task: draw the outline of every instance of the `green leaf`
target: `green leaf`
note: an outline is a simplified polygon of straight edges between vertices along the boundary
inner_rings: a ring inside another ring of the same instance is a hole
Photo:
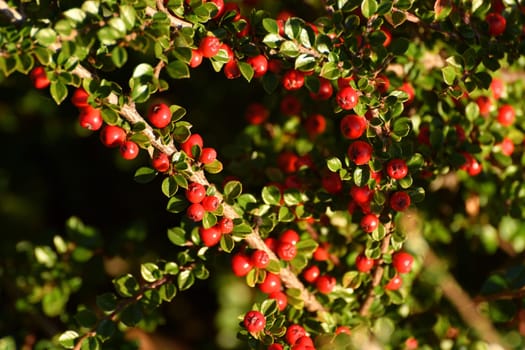
[[[240,72],[245,79],[249,82],[250,82],[253,77],[254,73],[253,67],[249,64],[245,62],[239,61],[238,60],[237,64]]]
[[[465,108],[465,113],[468,120],[472,121],[476,120],[479,116],[480,112],[478,104],[475,102],[469,102]]]
[[[82,340],[81,350],[100,350],[100,343],[99,339],[95,336],[91,336]]]
[[[144,63],[140,63],[142,64],[137,65],[134,70],[132,76],[132,78],[139,78],[143,77],[152,78],[154,75],[154,69],[150,64]]]
[[[279,27],[276,20],[271,18],[264,18],[262,21],[262,22],[264,29],[270,33],[274,34],[278,34],[279,32]]]
[[[138,324],[141,320],[143,316],[139,305],[134,303],[127,306],[126,306],[124,310],[120,313],[120,318],[119,318],[122,323],[129,327],[132,327]]]
[[[191,270],[182,270],[178,276],[177,277],[177,281],[178,289],[182,291],[188,289],[193,285],[195,281],[195,277],[192,272]]]
[[[42,299],[42,308],[46,316],[53,317],[60,315],[63,312],[69,297],[67,293],[59,288],[55,286],[51,291],[46,293]]]
[[[174,196],[177,192],[179,187],[176,179],[175,176],[169,176],[163,179],[161,186],[162,192],[166,197],[170,198]]]
[[[54,44],[57,39],[57,34],[53,29],[49,28],[45,28],[38,31],[35,37],[38,43],[43,46],[48,47],[53,44]]]
[[[172,197],[168,200],[167,207],[167,211],[174,213],[179,213],[185,211],[188,205],[186,198],[180,195],[176,195]]]
[[[283,206],[279,208],[278,216],[278,220],[281,222],[290,222],[294,220],[295,218],[294,214],[291,211],[288,207],[284,206]]]
[[[286,205],[290,206],[294,206],[303,203],[303,199],[300,191],[296,189],[291,188],[285,190],[283,196],[284,201]]]
[[[104,121],[106,123],[110,125],[115,125],[117,124],[119,120],[119,116],[117,112],[110,108],[105,108],[101,109],[101,114]]]
[[[162,277],[162,274],[159,268],[156,264],[152,263],[145,263],[141,264],[141,275],[144,280],[148,282],[154,282],[158,280]]]
[[[170,105],[170,110],[172,114],[172,122],[175,122],[180,120],[180,119],[184,117],[184,115],[188,112],[183,107],[176,105]]]
[[[121,5],[120,8],[120,17],[123,21],[125,24],[127,31],[131,31],[133,28],[135,24],[136,20],[136,12],[134,7],[129,5]]]
[[[173,300],[177,293],[177,289],[175,285],[172,283],[167,283],[162,285],[159,289],[159,294],[162,300],[169,302]]]
[[[378,8],[378,3],[374,0],[363,0],[361,3],[361,11],[363,15],[367,18],[369,18],[373,16],[376,12]]]
[[[226,183],[224,187],[224,198],[226,202],[230,202],[241,195],[242,191],[242,183],[236,180],[234,180]]]
[[[65,17],[79,23],[84,21],[86,17],[86,15],[84,11],[82,9],[78,8],[71,8],[71,9],[64,11],[63,14]]]
[[[210,212],[206,212],[203,218],[202,223],[203,227],[205,228],[209,228],[214,226],[217,222],[217,216]]]
[[[58,338],[58,343],[59,341],[60,345],[68,349],[70,349],[74,348],[75,342],[75,340],[79,337],[78,333],[72,330],[68,330],[60,335]]]
[[[175,228],[170,228],[167,233],[168,235],[168,239],[174,244],[178,246],[185,246],[187,242],[186,233],[186,231],[180,227],[173,227]]]
[[[327,160],[327,166],[330,171],[335,172],[339,171],[342,167],[342,163],[340,159],[336,157],[333,157]]]
[[[148,167],[139,167],[141,168],[137,169],[134,175],[134,179],[137,183],[144,184],[151,182],[156,176],[157,173],[156,173],[155,169]]]
[[[393,133],[399,137],[403,137],[407,136],[410,131],[411,127],[411,122],[409,118],[405,117],[401,118],[399,118],[394,121],[393,126]]]
[[[447,85],[453,85],[456,77],[457,76],[455,67],[450,66],[445,66],[447,67],[442,68],[442,75],[444,80]]]
[[[105,312],[110,312],[114,311],[117,307],[117,298],[115,294],[111,293],[103,293],[105,294],[98,295],[96,298],[96,302],[97,306]]]
[[[297,57],[300,53],[298,45],[295,42],[291,41],[285,41],[281,43],[279,50],[281,54],[290,57]]]
[[[294,64],[295,68],[295,69],[303,71],[310,71],[315,67],[316,63],[316,59],[312,55],[306,54],[300,54],[296,59]]]
[[[92,328],[97,322],[97,317],[93,310],[87,309],[82,309],[78,311],[77,312],[74,317],[76,321],[81,327],[88,328]]]
[[[60,81],[56,80],[51,82],[50,88],[50,92],[57,105],[60,105],[64,100],[67,96],[68,92],[67,86]]]
[[[115,46],[111,52],[111,58],[116,67],[120,68],[124,66],[128,59],[128,55],[127,50],[123,47],[119,46]]]
[[[336,62],[326,62],[322,67],[320,72],[320,76],[329,80],[333,80],[338,78],[341,74],[340,69],[337,64]]]
[[[138,282],[133,275],[129,274],[125,274],[125,275],[118,277],[113,280],[113,284],[118,294],[124,297],[132,297],[138,292],[140,287]]]
[[[271,185],[273,186],[267,186],[263,187],[262,192],[262,198],[264,202],[265,203],[269,205],[279,205],[280,203],[281,197],[281,193],[279,188],[275,186]]]
[[[166,70],[169,76],[175,79],[182,79],[189,78],[190,76],[190,72],[189,68],[187,64],[181,61],[177,60],[173,61],[172,61],[166,66]]]
[[[223,169],[223,163],[216,159],[212,162],[208,163],[204,165],[204,169],[207,173],[211,174],[215,174],[220,173]]]
[[[221,237],[220,244],[221,249],[226,252],[229,253],[231,253],[235,247],[235,242],[232,236],[232,235],[227,234],[223,234]]]
[[[103,341],[107,340],[112,337],[117,329],[117,327],[115,323],[110,319],[102,319],[96,328],[97,335],[101,337]]]

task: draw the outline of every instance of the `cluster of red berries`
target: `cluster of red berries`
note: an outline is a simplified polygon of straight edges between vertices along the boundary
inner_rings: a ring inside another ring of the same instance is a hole
[[[194,159],[198,157],[199,162],[203,164],[207,164],[211,163],[216,160],[217,154],[215,148],[211,147],[204,147],[204,143],[202,137],[196,133],[189,136],[190,137],[180,145],[181,150],[185,152],[188,156]]]
[[[43,89],[47,88],[50,84],[50,81],[44,68],[45,67],[39,66],[35,66],[31,71],[29,75],[34,87],[37,89]]]

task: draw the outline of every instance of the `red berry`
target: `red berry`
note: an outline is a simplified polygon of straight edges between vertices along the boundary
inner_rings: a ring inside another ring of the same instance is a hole
[[[392,194],[390,198],[390,206],[393,210],[398,211],[403,211],[407,209],[410,205],[411,203],[411,199],[408,193],[407,193],[403,191],[397,191]]]
[[[371,271],[375,264],[375,260],[367,257],[363,254],[359,254],[356,258],[355,262],[357,270],[365,273]]]
[[[218,10],[212,18],[215,19],[219,18],[220,17],[224,14],[225,10],[225,5],[224,0],[210,0],[210,2],[212,2],[216,5]]]
[[[249,123],[253,125],[257,125],[261,124],[269,118],[270,113],[266,106],[260,103],[255,102],[248,105],[248,106],[245,112],[245,117],[248,122]]]
[[[414,100],[415,96],[415,91],[411,83],[409,82],[404,82],[398,89],[408,94],[408,100],[404,102],[407,104],[409,104]]]
[[[136,158],[137,157],[139,153],[139,149],[138,145],[134,142],[128,140],[121,144],[119,149],[122,157],[127,160],[131,160]]]
[[[361,116],[355,115],[347,115],[341,119],[340,125],[340,129],[344,137],[350,139],[356,139],[362,136],[365,131],[367,127],[367,122],[365,118]]]
[[[235,14],[232,19],[232,21],[237,21],[241,18],[239,6],[236,2],[226,2],[224,5],[224,14],[227,14],[228,12],[232,12]]]
[[[260,291],[266,294],[269,294],[273,292],[280,291],[281,289],[281,281],[279,275],[269,272],[267,272],[264,281],[258,285]]]
[[[100,133],[100,139],[104,146],[111,148],[118,147],[125,141],[126,137],[126,133],[124,129],[118,126],[108,125],[104,126]]]
[[[366,164],[370,161],[372,154],[373,150],[371,145],[367,142],[359,140],[352,142],[349,147],[347,152],[349,159],[357,165],[362,165]]]
[[[160,172],[165,172],[169,170],[170,166],[170,161],[168,155],[162,152],[155,152],[151,161],[152,165],[152,167],[156,170]]]
[[[103,119],[100,110],[89,105],[81,108],[79,115],[79,123],[81,127],[90,130],[94,131],[98,130],[102,127],[103,123]]]
[[[275,252],[277,247],[278,242],[275,238],[271,237],[267,237],[264,241],[266,246],[272,251]]]
[[[211,195],[210,196],[206,196],[203,198],[201,203],[205,211],[212,212],[216,210],[219,206],[220,205],[220,201],[218,197]]]
[[[493,13],[488,13],[486,16],[486,22],[488,23],[489,29],[489,34],[492,36],[498,36],[504,33],[504,32],[506,28],[506,19],[501,14],[492,12]]]
[[[297,168],[297,162],[299,158],[293,151],[283,151],[278,155],[277,164],[278,166],[284,173],[289,174],[295,173],[298,169]]]
[[[231,264],[232,270],[235,275],[239,277],[241,277],[245,276],[252,270],[253,266],[250,258],[246,255],[242,253],[237,253],[232,257]]]
[[[347,334],[351,334],[351,331],[349,327],[347,326],[338,326],[335,331],[335,335],[343,333]]]
[[[202,147],[201,154],[199,160],[200,162],[204,164],[208,164],[216,160],[217,154],[217,153],[215,149],[211,147],[204,147],[203,149]]]
[[[390,86],[390,81],[389,79],[386,75],[382,74],[381,74],[376,77],[376,89],[382,94],[386,94]]]
[[[396,158],[389,161],[386,166],[386,171],[389,177],[393,179],[398,180],[403,179],[408,173],[408,167],[405,160]]]
[[[499,108],[498,113],[497,119],[500,124],[504,126],[509,126],[513,124],[515,120],[515,112],[514,108],[510,105],[504,105]]]
[[[282,78],[282,84],[285,90],[290,90],[288,91],[296,90],[300,89],[304,84],[305,79],[304,78],[304,73],[300,71],[293,69],[291,69],[284,73],[283,77]]]
[[[283,350],[283,346],[282,345],[277,343],[272,343],[274,344],[269,345],[267,349],[268,350]]]
[[[320,79],[319,77],[319,83],[320,83],[318,91],[316,93],[310,92],[310,95],[312,99],[317,100],[328,100],[333,94],[333,86],[330,80],[321,77]]]
[[[501,153],[507,156],[511,156],[513,154],[514,150],[515,147],[513,142],[510,138],[506,137],[505,136],[499,145],[501,149]]]
[[[308,267],[302,272],[302,275],[305,281],[309,283],[314,283],[319,276],[320,275],[320,271],[319,267],[315,265],[312,265]]]
[[[232,219],[226,217],[222,217],[218,222],[217,225],[222,234],[228,234],[232,232],[233,230],[234,224]]]
[[[297,342],[298,339],[302,337],[307,335],[306,331],[301,325],[297,324],[293,324],[288,327],[286,331],[285,338],[288,344],[293,345]]]
[[[318,245],[312,255],[312,258],[317,261],[326,261],[328,260],[330,256],[329,251],[329,244],[325,243],[321,243],[323,244]]]
[[[500,99],[504,92],[505,86],[504,87],[504,83],[501,79],[495,78],[493,78],[490,85],[490,88],[492,92],[492,95],[496,101],[497,100]]]
[[[279,240],[281,242],[288,242],[295,245],[300,239],[299,235],[295,230],[291,229],[288,229],[281,233]]]
[[[492,103],[488,96],[479,96],[475,101],[478,106],[480,113],[481,116],[485,117],[489,115],[492,105]]]
[[[198,134],[192,134],[186,141],[181,144],[181,148],[188,156],[193,157],[195,156],[192,151],[193,147],[198,146],[201,150],[203,146],[203,141],[202,137]]]
[[[374,191],[370,189],[367,185],[361,186],[362,187],[359,186],[353,185],[350,191],[351,198],[352,197],[357,204],[361,206],[366,206],[371,202],[374,192]]]
[[[396,252],[392,257],[392,264],[396,271],[401,274],[410,272],[411,271],[414,259],[412,255],[406,252],[402,251],[398,252]]]
[[[169,125],[171,121],[172,115],[171,111],[168,105],[163,103],[159,103],[151,106],[148,113],[147,118],[151,125],[157,128],[163,128]]]
[[[400,289],[402,285],[402,278],[398,275],[396,274],[393,278],[389,280],[389,282],[385,285],[384,289],[394,291]]]
[[[327,275],[322,275],[317,278],[316,282],[316,287],[318,291],[324,294],[327,294],[332,292],[336,284],[336,280],[335,277]]]
[[[35,88],[38,89],[43,89],[49,86],[50,82],[48,78],[45,70],[43,66],[38,66],[34,68],[30,72],[29,76],[32,81]]]
[[[282,98],[279,106],[280,108],[280,112],[285,115],[288,116],[298,115],[301,112],[302,108],[301,102],[295,95],[287,94]]]
[[[196,68],[197,67],[202,63],[203,57],[201,51],[198,49],[192,49],[192,54],[191,58],[189,62],[189,66],[192,68]]]
[[[343,187],[342,181],[338,173],[333,173],[331,172],[323,176],[321,183],[322,181],[322,186],[327,192],[331,194],[335,194],[341,191]]]
[[[350,110],[354,108],[357,104],[359,100],[359,97],[357,91],[355,90],[350,86],[346,86],[341,89],[337,92],[336,99],[337,104],[344,110]]]
[[[199,45],[199,49],[203,57],[208,58],[210,58],[216,55],[219,51],[221,47],[221,43],[219,39],[217,37],[213,36],[205,36],[201,41]]]
[[[246,60],[247,63],[251,65],[254,71],[254,78],[262,77],[267,72],[268,68],[268,61],[267,59],[264,55],[260,54],[256,56],[248,57]]]
[[[287,296],[284,292],[280,291],[276,291],[269,294],[268,297],[270,299],[275,299],[277,303],[279,310],[282,311],[286,308],[287,304]]]
[[[370,213],[363,216],[360,222],[360,226],[364,232],[368,233],[372,233],[375,229],[376,230],[379,225],[379,220],[377,216],[378,215],[372,214]]]
[[[305,121],[305,128],[308,134],[311,138],[314,138],[324,132],[326,128],[326,118],[321,114],[313,114],[308,117]]]
[[[210,247],[214,246],[219,243],[222,236],[222,234],[219,229],[218,227],[214,226],[209,228],[200,227],[199,230],[200,237],[202,241],[205,246]]]
[[[255,310],[252,310],[247,313],[246,314],[244,318],[243,323],[248,332],[253,333],[257,333],[261,331],[265,328],[266,322],[265,316],[260,312]]]
[[[315,350],[313,341],[310,336],[305,335],[296,340],[291,349],[292,350]]]
[[[295,245],[289,242],[282,242],[282,241],[278,244],[276,252],[280,259],[284,260],[285,261],[289,261],[293,259],[297,254],[297,249]]]
[[[185,196],[190,203],[199,203],[204,199],[206,195],[206,191],[205,187],[201,184],[199,183],[193,182],[188,185],[188,187],[185,192]]]
[[[482,170],[481,164],[469,153],[467,152],[461,152],[461,153],[465,158],[465,162],[461,167],[460,165],[460,169],[467,171],[468,175],[474,176],[478,175]]]
[[[255,267],[263,269],[267,267],[270,261],[270,260],[269,256],[267,252],[263,250],[256,250],[251,254],[251,259],[252,263]]]
[[[237,62],[234,60],[230,60],[225,64],[223,69],[225,77],[228,79],[236,79],[236,78],[240,77],[241,73],[238,66]]]
[[[384,47],[388,47],[390,44],[392,39],[392,35],[389,29],[383,27],[379,30],[381,30],[385,36],[385,41],[384,39],[383,45]]]
[[[186,213],[189,219],[195,222],[198,222],[202,220],[204,216],[205,212],[204,206],[199,203],[192,203],[192,204],[188,206]]]
[[[83,108],[89,106],[88,99],[89,95],[86,90],[81,87],[75,89],[71,98],[71,101],[73,105],[79,108]]]

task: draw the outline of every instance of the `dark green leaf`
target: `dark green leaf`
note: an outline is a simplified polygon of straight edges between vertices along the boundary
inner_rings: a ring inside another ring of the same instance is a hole
[[[98,295],[96,299],[97,306],[105,312],[111,312],[115,310],[117,306],[117,297],[112,293],[103,293],[105,294]]]
[[[133,275],[127,274],[122,276],[118,277],[113,280],[113,284],[118,294],[123,297],[131,297],[138,293],[140,287],[138,282]]]
[[[264,186],[262,190],[262,198],[264,202],[265,203],[269,205],[279,205],[280,203],[281,197],[281,193],[279,188],[275,186]]]
[[[141,168],[137,169],[134,175],[134,180],[139,183],[144,184],[151,182],[156,176],[156,172],[153,168],[147,167],[139,167]]]
[[[174,78],[175,79],[181,79],[188,78],[190,77],[190,73],[189,68],[187,64],[181,61],[176,60],[171,62],[166,66],[166,70],[170,77]]]
[[[168,176],[162,181],[161,188],[164,195],[169,198],[173,197],[177,192],[179,187],[177,182],[175,176]]]
[[[50,87],[50,91],[51,95],[55,101],[58,105],[62,103],[67,96],[68,92],[67,86],[60,81],[56,80],[52,81]]]
[[[181,195],[175,195],[169,199],[167,206],[167,211],[174,213],[179,213],[185,211],[188,205],[186,198]]]

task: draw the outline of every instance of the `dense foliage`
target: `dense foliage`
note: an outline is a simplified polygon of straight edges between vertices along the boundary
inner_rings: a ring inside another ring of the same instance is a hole
[[[217,0],[0,1],[1,136],[4,151],[0,168],[0,216],[3,242],[0,269],[0,294],[5,301],[0,324],[0,349],[150,349],[172,348],[263,349],[517,349],[525,346],[525,268],[524,105],[525,4],[520,1],[312,0],[222,2]]]

